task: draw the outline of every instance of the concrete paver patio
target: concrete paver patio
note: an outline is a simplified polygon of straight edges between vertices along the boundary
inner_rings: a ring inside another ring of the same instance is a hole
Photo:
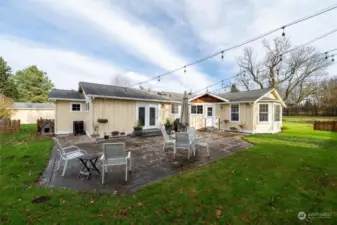
[[[126,142],[126,151],[131,151],[132,161],[132,172],[127,183],[125,181],[125,166],[120,166],[110,167],[108,172],[105,177],[105,184],[101,184],[99,174],[93,172],[90,179],[82,178],[77,177],[81,167],[80,161],[76,159],[69,161],[67,170],[64,178],[61,175],[63,163],[60,170],[56,170],[56,163],[60,159],[55,147],[54,147],[48,164],[43,174],[40,179],[40,184],[45,186],[60,187],[86,191],[111,192],[122,193],[133,192],[146,185],[159,180],[163,179],[168,176],[177,174],[184,170],[196,167],[212,161],[216,159],[225,157],[235,152],[248,148],[251,144],[241,139],[242,134],[232,133],[215,132],[212,136],[210,147],[210,157],[208,156],[205,147],[197,146],[196,156],[193,156],[187,161],[187,151],[183,150],[177,150],[177,154],[175,159],[173,159],[173,148],[168,148],[162,152],[163,136],[147,137],[129,137],[120,139],[110,140],[107,142]],[[75,145],[90,153],[102,153],[102,143],[91,142],[87,136],[67,136],[58,138],[65,147],[71,145]],[[96,164],[101,172],[100,161]],[[201,135],[207,135],[207,133],[200,132]]]

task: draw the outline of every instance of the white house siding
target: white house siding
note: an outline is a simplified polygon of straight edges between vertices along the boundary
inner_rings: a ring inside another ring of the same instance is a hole
[[[274,102],[269,101],[269,102],[262,101],[257,103],[254,106],[254,118],[255,126],[254,133],[276,133],[281,131],[282,123],[282,106],[281,109],[281,121],[278,122],[274,121],[274,105],[280,105],[280,103]],[[259,105],[261,104],[268,104],[268,122],[260,122],[259,119]]]

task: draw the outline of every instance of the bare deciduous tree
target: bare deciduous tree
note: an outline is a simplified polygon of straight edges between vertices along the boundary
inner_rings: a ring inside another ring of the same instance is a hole
[[[270,43],[265,40],[263,42],[263,46],[266,51],[265,56],[261,61],[257,63],[257,56],[251,48],[245,48],[243,56],[238,58],[238,66],[244,71],[238,78],[238,82],[242,84],[247,90],[251,90],[251,85],[254,84],[261,88],[276,88],[281,89],[283,99],[288,102],[291,102],[296,104],[302,101],[307,97],[314,93],[317,88],[316,84],[310,82],[312,77],[323,77],[327,74],[325,69],[332,63],[327,60],[312,47],[300,47],[291,49],[291,44],[289,40],[285,38],[276,38]]]
[[[131,84],[131,80],[126,76],[122,74],[116,74],[112,79],[111,84],[118,86],[126,87],[130,85]]]

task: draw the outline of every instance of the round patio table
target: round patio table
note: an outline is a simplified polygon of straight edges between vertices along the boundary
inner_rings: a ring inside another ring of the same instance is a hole
[[[79,173],[78,177],[81,177],[81,175],[86,176],[88,181],[92,172],[95,171],[99,174],[100,174],[100,172],[96,165],[97,162],[99,157],[101,157],[102,153],[90,153],[79,157],[78,158],[81,162],[82,163],[82,167]]]

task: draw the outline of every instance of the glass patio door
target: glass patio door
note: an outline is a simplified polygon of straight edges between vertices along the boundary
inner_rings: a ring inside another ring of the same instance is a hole
[[[144,129],[157,128],[158,128],[159,121],[158,120],[158,105],[146,104],[139,104],[137,108],[137,119],[142,125]]]

